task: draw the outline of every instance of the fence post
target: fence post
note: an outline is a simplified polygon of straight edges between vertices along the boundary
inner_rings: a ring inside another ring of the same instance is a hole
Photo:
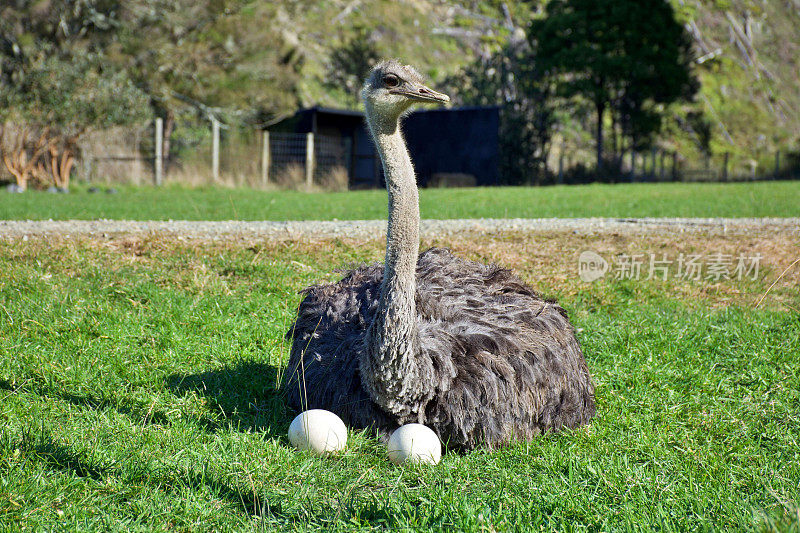
[[[315,161],[314,152],[314,133],[308,133],[306,139],[306,188],[310,191],[313,185],[313,178]]]
[[[722,171],[722,180],[724,181],[728,181],[729,156],[729,152],[725,152],[724,155]]]
[[[780,165],[780,150],[777,150],[775,156],[775,167],[774,172],[773,179],[777,179],[779,177]]]
[[[219,152],[220,130],[220,126],[219,122],[216,118],[212,118],[212,175],[215,183],[219,182]]]
[[[664,162],[665,154],[663,150],[659,150],[659,181],[663,181],[665,176],[665,164]]]
[[[154,182],[156,186],[161,186],[163,182],[163,118],[156,118],[155,123],[155,141]]]
[[[262,134],[262,158],[261,162],[262,186],[266,187],[268,185],[269,181],[270,153],[270,144],[269,131],[263,129]]]

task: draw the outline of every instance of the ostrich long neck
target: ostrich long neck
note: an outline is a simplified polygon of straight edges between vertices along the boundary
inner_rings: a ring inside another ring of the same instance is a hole
[[[416,266],[419,249],[419,213],[418,194],[414,170],[397,119],[380,121],[375,118],[375,113],[367,106],[367,120],[382,160],[387,187],[389,206],[385,267],[378,308],[374,319],[367,332],[365,354],[360,363],[362,381],[374,401],[387,411],[400,416],[409,414],[407,406],[420,394],[417,363],[418,342],[415,298],[416,290]]]

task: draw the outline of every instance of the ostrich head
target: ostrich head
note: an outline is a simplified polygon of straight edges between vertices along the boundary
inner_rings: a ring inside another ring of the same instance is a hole
[[[434,91],[424,85],[422,76],[411,66],[402,64],[395,60],[389,60],[381,62],[374,67],[365,82],[362,93],[368,115],[375,119],[382,119],[394,123],[414,102],[445,103],[450,100],[447,95]]]

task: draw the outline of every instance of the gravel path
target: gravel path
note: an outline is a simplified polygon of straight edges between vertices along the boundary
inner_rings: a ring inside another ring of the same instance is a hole
[[[212,239],[235,236],[277,239],[317,238],[370,238],[385,235],[386,224],[385,220],[347,221],[295,221],[275,222],[253,221],[130,221],[108,220],[82,221],[50,221],[0,221],[0,237],[14,238],[50,235],[103,236],[146,234],[176,235],[189,238]],[[445,236],[459,234],[506,232],[566,232],[580,234],[677,234],[736,235],[781,234],[800,235],[800,218],[647,218],[631,219],[585,218],[563,219],[549,218],[545,219],[479,219],[423,220],[421,224],[421,237]]]

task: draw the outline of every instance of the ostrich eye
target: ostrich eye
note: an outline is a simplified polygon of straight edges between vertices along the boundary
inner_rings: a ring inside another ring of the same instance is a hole
[[[392,74],[389,74],[383,77],[383,82],[385,86],[389,88],[394,88],[396,87],[401,83],[398,77]]]

